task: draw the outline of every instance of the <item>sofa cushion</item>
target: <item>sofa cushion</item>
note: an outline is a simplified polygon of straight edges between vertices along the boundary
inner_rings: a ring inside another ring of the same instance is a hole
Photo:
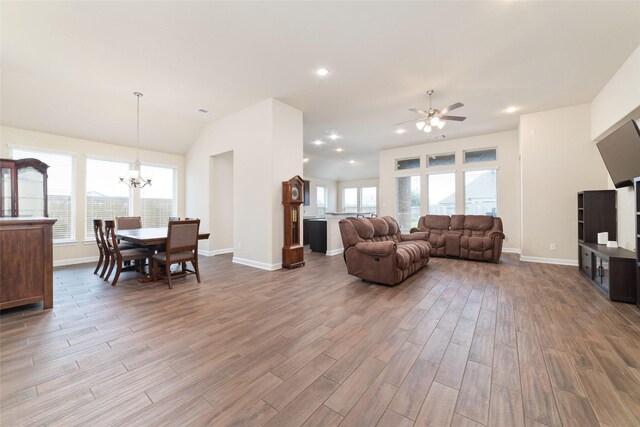
[[[452,215],[451,217],[451,221],[450,226],[451,224],[451,230],[461,230],[464,228],[465,222],[465,215]]]
[[[371,239],[374,235],[374,228],[372,224],[369,219],[361,218],[350,218],[351,222],[356,230],[360,238],[365,239]]]
[[[404,269],[413,263],[417,262],[423,258],[428,258],[430,250],[429,244],[425,241],[405,241],[398,244],[396,255],[398,268]]]
[[[388,235],[397,235],[400,231],[399,226],[394,218],[389,216],[382,217],[382,218],[388,225]]]
[[[372,218],[369,220],[372,225],[374,230],[373,237],[378,237],[385,236],[389,234],[389,225],[387,221],[386,221],[382,218]]]
[[[483,231],[491,230],[494,226],[494,217],[490,216],[470,215],[466,215],[464,221],[464,229],[474,231]]]
[[[450,225],[450,217],[447,215],[426,215],[424,221],[424,225],[427,229],[448,230]]]

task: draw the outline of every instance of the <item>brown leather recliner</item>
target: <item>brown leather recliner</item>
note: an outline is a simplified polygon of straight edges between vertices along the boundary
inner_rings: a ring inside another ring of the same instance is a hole
[[[500,260],[504,237],[502,220],[498,217],[478,215],[454,215],[450,217],[445,215],[425,215],[419,219],[418,226],[411,229],[411,233],[428,233],[428,240],[432,246],[431,256],[454,256],[473,260],[497,262]]]
[[[427,240],[427,233],[401,234],[398,224],[394,218],[387,216],[378,218],[348,218],[340,220],[339,226],[344,247],[343,257],[347,266],[348,273],[367,281],[389,285],[396,285],[428,264],[431,247]]]

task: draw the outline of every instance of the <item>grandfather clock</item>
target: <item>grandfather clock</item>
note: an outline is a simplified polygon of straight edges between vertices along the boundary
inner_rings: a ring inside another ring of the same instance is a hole
[[[284,233],[283,262],[282,264],[283,268],[294,268],[304,266],[304,249],[301,243],[301,236],[300,227],[301,221],[300,210],[300,206],[303,202],[303,193],[304,181],[300,176],[296,176],[291,179],[282,183],[283,189],[284,225]]]

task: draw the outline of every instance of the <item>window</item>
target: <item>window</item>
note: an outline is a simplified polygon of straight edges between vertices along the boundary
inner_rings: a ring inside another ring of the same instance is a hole
[[[93,219],[113,219],[120,216],[128,216],[130,209],[130,193],[129,188],[126,184],[118,182],[118,176],[122,174],[126,176],[130,168],[128,163],[91,159],[87,159],[86,195],[85,238],[88,240],[93,238]]]
[[[396,170],[415,169],[420,167],[420,159],[421,158],[417,157],[415,158],[399,160],[396,161]]]
[[[446,154],[432,155],[427,156],[427,163],[429,167],[441,166],[448,165],[455,165],[455,153],[450,154]]]
[[[343,200],[343,212],[358,212],[358,188],[345,188],[343,192],[344,197]]]
[[[456,198],[455,172],[450,173],[432,174],[428,175],[428,186],[429,214],[451,215],[455,214]]]
[[[172,168],[147,166],[143,165],[141,168],[141,176],[152,176],[152,185],[146,186],[140,190],[140,212],[142,223],[144,227],[166,227],[169,216],[176,216],[176,206],[174,194],[175,184],[175,170]]]
[[[74,160],[72,155],[38,151],[34,150],[13,148],[12,153],[14,159],[37,158],[50,166],[47,171],[48,177],[47,183],[48,199],[48,213],[49,217],[58,219],[53,226],[53,241],[58,242],[75,239],[74,215],[75,217],[74,196]]]
[[[483,162],[488,161],[495,161],[497,157],[496,156],[496,149],[484,149],[486,150],[466,151],[464,154],[464,162],[467,163]]]
[[[370,213],[377,214],[377,187],[364,187],[360,189],[361,196],[360,199],[360,211],[366,213]]]
[[[397,186],[397,197],[396,216],[401,230],[406,231],[412,227],[416,226],[420,215],[420,176],[409,176],[405,177],[400,177],[396,178]]]
[[[316,205],[316,216],[320,217],[324,217],[326,212],[327,202],[327,189],[323,186],[316,186],[316,198],[317,196]]]
[[[465,172],[465,214],[497,216],[497,169],[491,169],[489,170],[469,171]]]

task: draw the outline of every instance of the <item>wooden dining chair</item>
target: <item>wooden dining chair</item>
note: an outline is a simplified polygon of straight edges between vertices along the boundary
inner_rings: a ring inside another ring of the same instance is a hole
[[[115,287],[123,268],[124,262],[129,261],[136,261],[137,269],[142,273],[145,264],[141,261],[148,260],[149,267],[151,264],[151,259],[153,252],[147,249],[141,248],[125,249],[121,249],[118,243],[116,236],[115,221],[111,220],[105,220],[105,238],[108,250],[110,251],[111,260],[108,272],[104,278],[107,282],[114,268],[116,268],[116,272],[111,285]]]
[[[141,216],[135,217],[116,217],[116,225],[117,229],[122,230],[135,229],[142,228]]]
[[[98,263],[95,269],[93,274],[97,274],[102,265],[102,270],[99,276],[102,278],[107,270],[110,263],[110,252],[107,246],[105,239],[104,228],[104,222],[100,219],[94,219],[93,222],[94,233],[96,241],[99,251],[99,258]]]
[[[153,280],[156,281],[159,273],[159,264],[164,264],[164,274],[161,276],[167,278],[169,287],[172,288],[172,279],[171,264],[182,264],[182,275],[195,274],[198,282],[201,283],[198,262],[198,240],[200,220],[196,220],[170,221],[168,225],[167,240],[165,251],[153,255],[152,262]],[[194,270],[189,270],[185,267],[187,262],[191,262]]]

